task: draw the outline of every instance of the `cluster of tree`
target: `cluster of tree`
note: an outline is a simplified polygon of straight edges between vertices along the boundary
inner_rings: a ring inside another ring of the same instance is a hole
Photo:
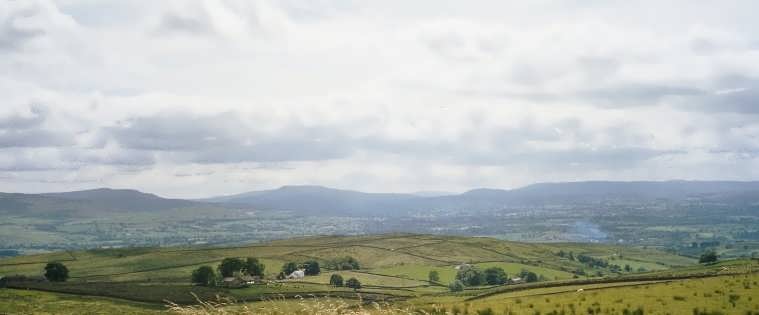
[[[519,273],[519,277],[523,279],[523,281],[528,282],[535,282],[539,281],[542,276],[543,275],[539,276],[537,274],[531,271],[524,269]]]
[[[51,262],[46,265],[44,269],[45,271],[44,276],[48,281],[55,282],[62,282],[66,281],[69,277],[69,271],[67,267],[63,264],[59,262]]]
[[[191,279],[192,283],[203,286],[215,286],[220,277],[231,277],[237,274],[264,277],[265,265],[260,262],[257,258],[249,257],[244,260],[240,258],[224,258],[217,268],[218,274],[211,266],[202,266],[196,269],[192,272]]]
[[[343,286],[357,290],[361,288],[361,282],[357,279],[353,277],[344,282],[344,280],[342,276],[338,274],[332,274],[330,277],[330,285],[337,287],[343,287]]]
[[[326,262],[326,268],[334,270],[356,270],[360,269],[360,264],[355,258],[348,256],[343,257],[332,259]]]
[[[455,281],[449,285],[449,289],[453,292],[463,290],[464,285],[465,286],[496,285],[502,285],[509,282],[508,276],[502,268],[498,267],[492,267],[488,268],[483,271],[474,266],[468,267],[462,266],[457,273]],[[432,281],[434,271],[430,273],[430,281]],[[437,278],[438,276],[435,271],[434,277]],[[535,280],[537,280],[537,276],[533,273]]]
[[[712,250],[710,250],[705,252],[701,255],[699,259],[699,263],[713,263],[717,261],[718,260],[718,256],[716,252]]]
[[[577,261],[581,262],[593,268],[607,268],[609,265],[608,261],[600,258],[596,258],[589,256],[581,254],[577,256]]]
[[[229,277],[233,276],[237,272],[243,274],[247,274],[253,276],[264,276],[265,265],[260,262],[257,258],[249,257],[243,260],[239,258],[226,258],[222,261],[218,267],[219,272],[222,277]]]

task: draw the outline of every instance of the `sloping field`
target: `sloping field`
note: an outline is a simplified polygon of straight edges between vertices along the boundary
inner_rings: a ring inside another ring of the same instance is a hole
[[[40,275],[47,261],[61,261],[69,267],[71,278],[67,283],[11,283],[11,287],[115,298],[160,304],[166,299],[180,303],[195,303],[194,293],[203,298],[212,298],[218,294],[245,301],[302,296],[339,296],[345,298],[355,298],[357,293],[370,300],[374,299],[420,301],[459,302],[473,298],[482,299],[507,292],[532,290],[575,285],[618,285],[624,282],[657,281],[658,277],[671,277],[713,275],[726,266],[716,265],[705,271],[704,266],[677,267],[694,263],[692,259],[640,248],[591,244],[541,244],[510,242],[487,238],[457,237],[403,234],[366,236],[331,236],[290,239],[246,246],[216,247],[135,248],[79,251],[0,259],[0,275]],[[322,264],[322,274],[308,277],[301,281],[286,281],[271,285],[256,285],[242,289],[196,287],[188,283],[192,270],[203,265],[215,266],[226,257],[258,257],[266,266],[267,278],[273,279],[284,263],[317,260]],[[516,285],[471,287],[458,294],[449,293],[446,285],[454,280],[456,272],[454,267],[462,263],[469,263],[481,269],[500,267],[512,278],[524,270],[535,272],[542,282]],[[610,264],[634,265],[633,272],[613,273],[606,269],[593,268],[566,257],[569,252],[576,256],[581,254],[608,260]],[[361,263],[361,270],[332,271],[325,268],[328,261],[349,255]],[[357,278],[362,284],[361,290],[329,286],[329,277],[335,273],[342,275],[344,279]],[[441,280],[434,283],[427,280],[430,271],[438,271]],[[588,276],[576,277],[575,270],[587,270]],[[592,271],[603,271],[604,277],[591,277]],[[635,272],[640,265],[649,271],[641,273]]]

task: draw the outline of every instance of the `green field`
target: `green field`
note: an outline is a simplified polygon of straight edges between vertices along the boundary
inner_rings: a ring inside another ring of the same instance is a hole
[[[585,313],[589,306],[611,311],[643,305],[653,307],[651,300],[645,303],[631,298],[619,305],[605,301],[625,293],[614,293],[644,285],[663,290],[672,288],[671,296],[700,288],[695,281],[710,281],[747,273],[754,277],[752,271],[758,266],[756,261],[738,260],[706,266],[696,264],[694,259],[641,248],[595,244],[561,243],[540,244],[503,241],[489,238],[451,237],[423,235],[393,234],[368,236],[299,238],[254,245],[233,247],[135,248],[80,251],[16,257],[0,260],[0,275],[16,275],[39,276],[48,261],[63,261],[70,270],[71,279],[64,283],[32,282],[11,283],[3,292],[7,299],[0,299],[0,313],[16,309],[29,313],[46,313],[45,308],[60,305],[61,309],[75,309],[91,297],[98,306],[91,309],[96,313],[107,313],[107,308],[124,308],[125,313],[145,312],[150,313],[164,308],[166,300],[187,305],[197,303],[196,296],[204,300],[212,300],[219,296],[233,298],[240,304],[265,300],[283,307],[297,302],[299,297],[318,297],[329,296],[355,305],[358,293],[366,301],[388,300],[397,305],[416,308],[467,306],[472,310],[490,307],[499,311],[513,309],[517,315],[526,312],[529,304],[544,314],[553,310],[567,309],[573,303]],[[361,263],[361,270],[333,271],[322,267],[322,274],[297,281],[292,280],[240,288],[207,288],[190,285],[190,271],[202,265],[216,266],[225,257],[258,257],[266,266],[267,278],[273,279],[284,262],[316,260],[324,266],[328,260],[351,255]],[[457,264],[469,263],[479,268],[501,267],[511,278],[523,270],[531,271],[540,276],[539,282],[498,286],[467,287],[463,292],[450,293],[446,285],[455,279]],[[593,268],[558,252],[584,255],[607,260],[610,264],[631,265],[633,272],[613,272],[607,268]],[[329,286],[329,276],[336,273],[347,279],[355,276],[364,286],[356,292],[349,288]],[[570,297],[579,287],[587,290],[586,298],[597,295],[604,299],[593,302],[570,302]],[[735,309],[748,310],[758,290],[740,291],[743,302]],[[441,276],[438,282],[428,282],[428,273],[434,270]],[[545,295],[557,295],[549,302],[538,302]],[[740,290],[726,283],[728,295]],[[716,302],[708,302],[703,307],[725,306]],[[662,305],[677,305],[679,298]],[[689,283],[682,286],[670,286],[674,283]],[[646,272],[637,272],[639,267],[644,267]],[[582,270],[585,275],[574,275]]]

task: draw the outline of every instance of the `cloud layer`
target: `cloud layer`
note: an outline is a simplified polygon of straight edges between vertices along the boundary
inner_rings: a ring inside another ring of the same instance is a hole
[[[116,3],[69,0],[63,1],[5,1],[0,6],[0,191],[74,190],[101,186],[137,188],[170,196],[195,197],[273,187],[285,184],[316,184],[375,191],[460,190],[475,187],[513,187],[534,182],[597,179],[729,179],[754,180],[759,178],[759,33],[759,24],[753,15],[759,8],[753,1],[731,1],[719,4],[683,2],[531,2],[527,4],[482,1],[468,4],[433,1],[385,1],[375,4],[350,1],[188,1],[169,2],[135,1]]]

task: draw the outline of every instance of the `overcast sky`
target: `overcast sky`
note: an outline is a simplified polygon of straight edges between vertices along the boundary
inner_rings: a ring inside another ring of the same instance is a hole
[[[283,1],[44,1],[0,1],[0,191],[19,192],[63,191],[100,187],[133,188],[173,197],[198,197],[277,187],[288,184],[312,184],[369,191],[461,191],[476,187],[512,188],[536,182],[582,180],[759,179],[759,4],[755,1],[509,1]]]

